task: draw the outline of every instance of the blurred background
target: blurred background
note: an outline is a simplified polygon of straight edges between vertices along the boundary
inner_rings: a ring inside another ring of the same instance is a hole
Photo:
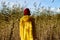
[[[19,33],[19,27],[20,19],[23,15],[23,11],[25,8],[29,8],[31,12],[32,15],[31,15],[35,20],[35,26],[36,30],[35,28],[36,34],[36,40],[60,40],[60,0],[0,0],[0,40],[20,40]]]

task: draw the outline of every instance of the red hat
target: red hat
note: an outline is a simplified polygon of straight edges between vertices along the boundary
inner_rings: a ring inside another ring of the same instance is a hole
[[[26,8],[24,11],[24,15],[31,15],[30,12],[29,8]]]

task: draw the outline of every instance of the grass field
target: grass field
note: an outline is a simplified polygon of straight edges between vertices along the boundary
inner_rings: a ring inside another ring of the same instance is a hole
[[[55,13],[48,10],[47,12],[46,10],[41,12],[38,10],[34,10],[37,12],[33,12],[32,18],[33,17],[35,20],[35,28],[36,36],[35,34],[36,38],[34,39],[39,40],[60,40],[60,13],[57,13],[53,14]],[[0,11],[0,40],[20,40],[19,33],[19,23],[20,19],[23,15],[23,8],[21,8],[16,6],[14,7],[13,5],[12,9],[8,9],[10,8],[8,7],[7,6],[3,4],[2,7],[2,9]],[[33,32],[33,34],[34,34],[34,33]]]
[[[34,17],[35,21],[35,26],[36,30],[35,28],[36,34],[36,40],[60,40],[60,14],[51,15],[43,14],[42,15],[36,16],[33,15],[32,17]],[[6,17],[2,15],[4,14],[0,14],[1,15],[0,18],[0,40],[20,40],[19,33],[19,19],[21,18],[16,17],[16,15],[11,17],[10,19],[8,15],[8,19],[7,17],[5,18]],[[13,18],[15,19],[12,19]]]

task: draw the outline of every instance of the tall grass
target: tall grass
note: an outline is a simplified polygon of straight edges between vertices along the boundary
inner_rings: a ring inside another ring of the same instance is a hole
[[[55,13],[57,14],[53,14],[53,12],[49,11],[42,12],[38,11],[37,12],[33,12],[33,13],[37,13],[32,15],[32,16],[35,20],[35,26],[36,30],[35,28],[36,34],[36,38],[34,39],[39,40],[60,40],[60,14]],[[14,7],[11,9],[5,7],[3,7],[7,9],[4,9],[0,10],[1,11],[0,14],[0,40],[20,40],[19,33],[19,21],[20,19],[23,15],[23,8],[15,7]],[[8,11],[4,11],[8,9],[9,9]],[[37,15],[38,14],[40,15]]]

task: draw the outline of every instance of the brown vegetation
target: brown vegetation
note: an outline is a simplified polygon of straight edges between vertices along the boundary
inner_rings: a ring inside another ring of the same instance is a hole
[[[44,12],[35,12],[37,13],[34,15],[31,16],[34,17],[35,21],[35,27],[36,29],[35,28],[36,32],[36,39],[39,40],[60,40],[60,14],[55,13],[57,14],[51,14],[54,12],[50,12],[50,14],[47,10],[46,12],[42,13]],[[23,8],[16,7],[12,7],[14,8],[7,10],[9,11],[4,11],[8,9],[4,9],[0,10],[1,11],[0,14],[0,40],[20,40],[19,33],[19,21],[20,19],[23,15]],[[38,14],[40,15],[35,15]],[[5,7],[4,6],[4,8],[5,8]]]

